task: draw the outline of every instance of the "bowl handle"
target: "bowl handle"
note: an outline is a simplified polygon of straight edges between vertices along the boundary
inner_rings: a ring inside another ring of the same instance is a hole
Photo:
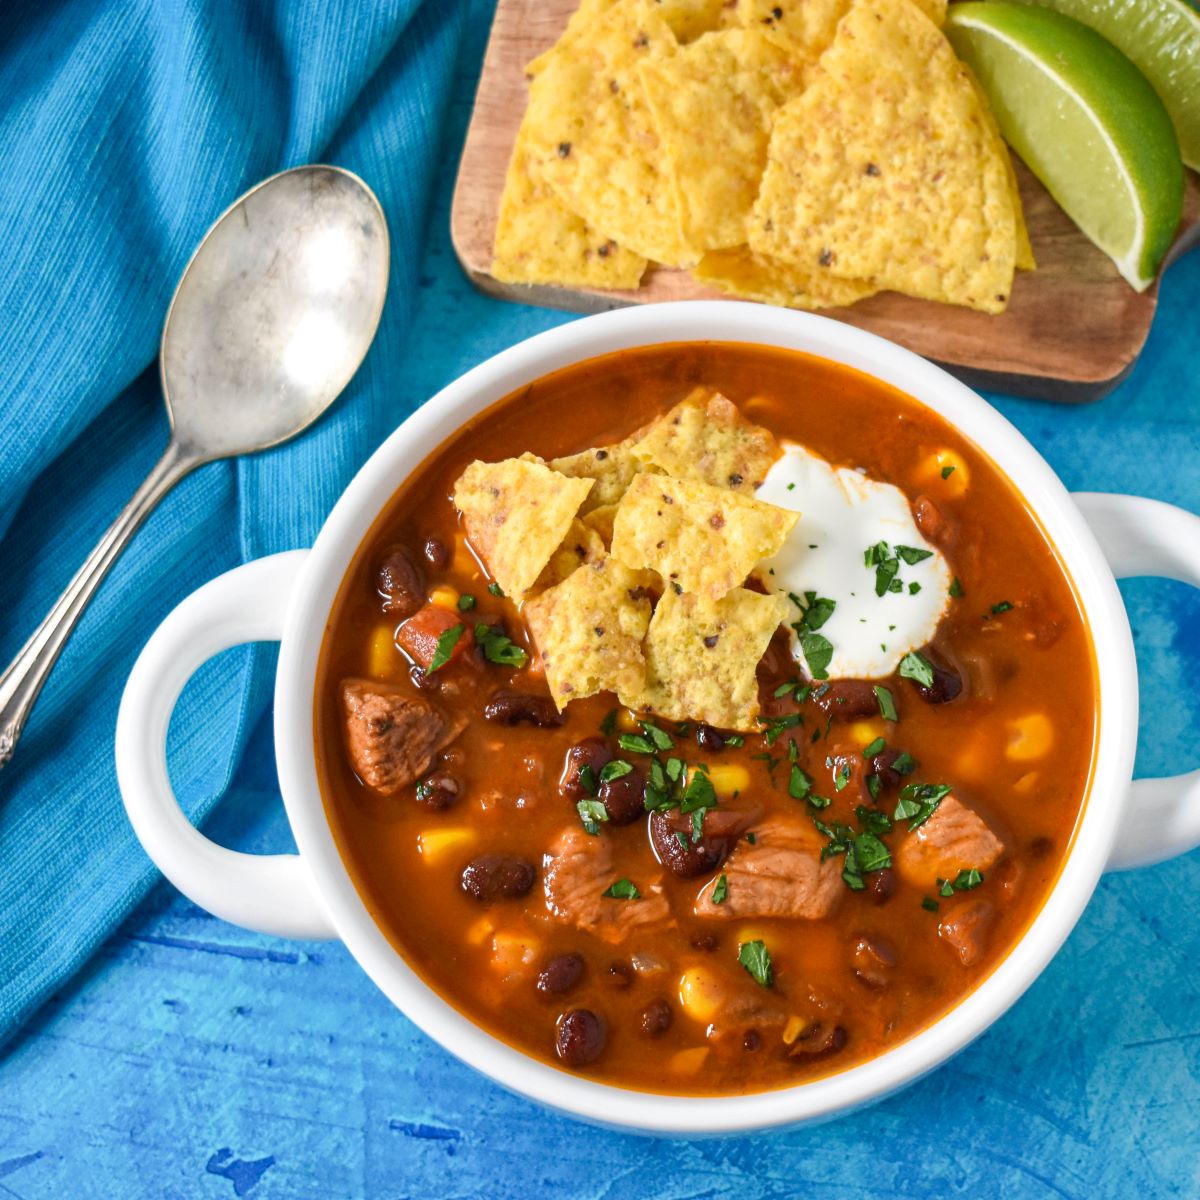
[[[165,876],[189,899],[224,920],[264,933],[297,938],[332,938],[338,936],[301,858],[296,854],[254,855],[229,850],[208,839],[192,825],[180,808],[169,781],[166,758],[166,738],[171,714],[186,682],[200,666],[221,651],[247,642],[280,640],[291,595],[309,552],[295,551],[255,560],[216,578],[185,599],[155,631],[136,662],[123,694],[116,728],[116,762],[118,781],[128,816],[143,847]]]
[[[1147,576],[1168,578],[1200,588],[1200,517],[1169,504],[1149,499],[1106,493],[1076,493],[1073,497],[1096,536],[1116,578]],[[1133,780],[1108,867],[1111,871],[1153,864],[1200,846],[1200,769],[1174,777]]]

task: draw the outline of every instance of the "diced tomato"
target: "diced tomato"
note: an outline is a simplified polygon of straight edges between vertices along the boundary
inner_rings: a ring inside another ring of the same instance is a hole
[[[432,661],[440,638],[449,630],[458,625],[465,626],[454,647],[449,661],[453,661],[473,643],[473,637],[470,624],[462,620],[461,615],[455,612],[434,604],[427,604],[401,625],[397,633],[397,643],[420,666],[427,669]]]

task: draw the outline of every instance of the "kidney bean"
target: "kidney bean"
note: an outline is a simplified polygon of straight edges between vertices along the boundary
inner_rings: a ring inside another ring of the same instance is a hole
[[[485,706],[483,714],[486,719],[510,726],[525,722],[544,728],[561,726],[566,718],[557,710],[552,699],[547,695],[540,695],[509,689],[500,689],[493,694]]]
[[[876,905],[882,905],[890,899],[895,889],[895,874],[893,868],[885,868],[879,871],[868,874],[865,878],[865,889],[866,893]]]
[[[563,1013],[557,1022],[556,1039],[556,1052],[559,1058],[569,1066],[580,1067],[590,1064],[600,1055],[605,1045],[606,1033],[603,1021],[589,1009],[574,1009]]]
[[[534,868],[527,860],[514,856],[495,854],[477,856],[462,871],[461,884],[463,890],[481,903],[492,903],[499,900],[521,897],[529,891],[534,881]]]
[[[544,995],[555,995],[564,993],[572,989],[579,981],[585,969],[584,959],[578,953],[570,952],[553,957],[548,961],[539,974],[535,985],[538,992]]]
[[[660,862],[669,868],[678,878],[691,878],[715,870],[727,856],[738,834],[722,834],[718,828],[711,828],[719,815],[710,809],[705,817],[704,832],[698,844],[692,843],[690,818],[662,812],[652,813],[650,824],[651,842]],[[684,835],[682,843],[676,833]]]
[[[873,990],[880,990],[890,983],[890,971],[895,966],[896,956],[894,948],[884,938],[863,936],[857,939],[852,950],[852,967],[855,977],[867,987]]]
[[[950,523],[929,497],[922,495],[917,497],[913,505],[913,514],[915,522],[922,535],[931,542],[943,548],[953,540],[953,530]]]
[[[915,689],[926,703],[939,704],[951,701],[958,697],[963,689],[962,677],[957,671],[931,652],[928,647],[924,651],[924,655],[930,662],[933,672],[933,679],[931,685],[927,686],[914,682]]]
[[[377,591],[384,601],[383,608],[385,612],[407,618],[421,608],[425,600],[423,575],[411,552],[404,546],[396,546],[389,550],[380,564],[376,578]]]
[[[953,949],[963,966],[972,966],[988,949],[992,930],[998,914],[994,905],[985,900],[972,899],[956,904],[940,922],[938,928],[938,936]]]
[[[749,1029],[743,1034],[742,1045],[744,1050],[752,1052],[757,1050],[761,1047],[762,1039],[758,1031],[754,1029]]]
[[[421,690],[436,693],[441,691],[443,677],[438,673],[431,675],[420,665],[414,664],[409,667],[409,674],[414,686]]]
[[[655,1038],[660,1036],[668,1030],[672,1023],[673,1015],[670,1006],[667,1001],[661,998],[657,998],[646,1005],[642,1010],[640,1016],[640,1022],[643,1033],[648,1037]]]
[[[430,566],[437,570],[441,570],[448,566],[450,561],[450,554],[444,543],[435,536],[430,536],[425,541],[423,547],[423,555]]]
[[[855,720],[879,715],[880,711],[878,701],[871,682],[866,680],[843,679],[830,682],[827,687],[820,685],[813,691],[813,701],[822,712],[833,715],[837,719]]]
[[[450,807],[458,800],[461,790],[461,786],[457,778],[449,772],[440,770],[432,773],[417,783],[416,798],[428,807],[435,810],[443,810]]]
[[[848,1039],[845,1029],[839,1025],[831,1025],[825,1022],[816,1022],[801,1033],[788,1051],[788,1057],[800,1059],[809,1059],[837,1052],[844,1047]]]
[[[724,735],[711,726],[702,723],[697,726],[695,732],[696,740],[699,747],[705,751],[717,753],[723,750],[726,744]]]
[[[904,779],[900,772],[894,769],[894,764],[901,756],[901,751],[888,747],[873,757],[871,761],[871,772],[880,778],[881,787],[885,790],[899,787]]]
[[[585,767],[591,767],[595,787],[599,787],[600,770],[613,757],[607,743],[602,737],[595,736],[584,739],[569,748],[566,755],[564,770],[560,780],[560,789],[566,797],[574,801],[582,800],[592,794],[584,786],[580,777]]]
[[[635,767],[633,771],[601,784],[599,791],[599,798],[608,812],[610,822],[616,825],[628,825],[644,814],[645,774],[641,769]]]

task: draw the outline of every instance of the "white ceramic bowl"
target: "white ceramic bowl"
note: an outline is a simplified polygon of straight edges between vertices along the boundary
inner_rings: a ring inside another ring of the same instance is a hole
[[[818,316],[734,302],[692,302],[630,308],[579,320],[530,339],[490,359],[444,389],[407,420],[364,465],[336,505],[312,549],[251,562],[211,582],[183,602],[152,636],[131,674],[121,706],[116,741],[118,776],[129,817],[148,854],[185,895],[225,920],[282,936],[340,938],[379,988],[431,1038],[502,1085],[573,1116],[614,1126],[679,1135],[738,1132],[816,1120],[882,1097],[939,1065],[987,1028],[1023,993],[1066,939],[1104,870],[1156,861],[1200,844],[1200,774],[1131,784],[1137,729],[1137,678],[1131,632],[1113,575],[1155,574],[1200,584],[1196,558],[1186,550],[1200,544],[1200,518],[1158,502],[1115,495],[1070,495],[1031,445],[985,401],[941,369],[878,337]],[[400,482],[469,418],[531,380],[595,355],[656,343],[705,340],[755,343],[808,352],[858,369],[897,387],[936,411],[986,452],[1022,493],[1060,554],[1074,582],[1095,642],[1099,674],[1099,734],[1089,794],[1060,878],[1032,926],[984,982],[938,1021],[874,1060],[796,1087],[740,1097],[668,1097],[613,1088],[535,1060],[485,1033],[434,992],[410,969],[369,916],[346,870],[327,824],[314,761],[314,679],[327,618],[351,559]],[[203,662],[226,647],[255,640],[281,641],[275,696],[275,739],[280,786],[300,855],[256,857],[217,847],[188,824],[171,794],[164,755],[170,713],[186,680]]]

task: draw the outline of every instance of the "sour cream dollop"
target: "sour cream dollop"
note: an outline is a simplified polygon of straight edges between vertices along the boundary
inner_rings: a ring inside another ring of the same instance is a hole
[[[929,643],[948,605],[951,574],[943,555],[920,535],[904,491],[849,468],[837,468],[796,443],[784,443],[784,454],[774,463],[756,494],[758,499],[802,514],[778,554],[761,565],[757,573],[764,585],[775,592],[796,597],[807,607],[807,593],[834,602],[834,608],[815,631],[833,647],[826,669],[829,678],[882,678],[894,673],[904,655]],[[877,595],[878,567],[883,561],[885,581],[894,558],[898,565],[885,593]],[[796,631],[791,632],[793,656],[813,675]],[[810,639],[810,655],[827,653],[818,639]],[[866,563],[868,549],[886,543],[886,550],[875,551],[871,564]],[[795,607],[793,621],[803,621],[803,609]]]

